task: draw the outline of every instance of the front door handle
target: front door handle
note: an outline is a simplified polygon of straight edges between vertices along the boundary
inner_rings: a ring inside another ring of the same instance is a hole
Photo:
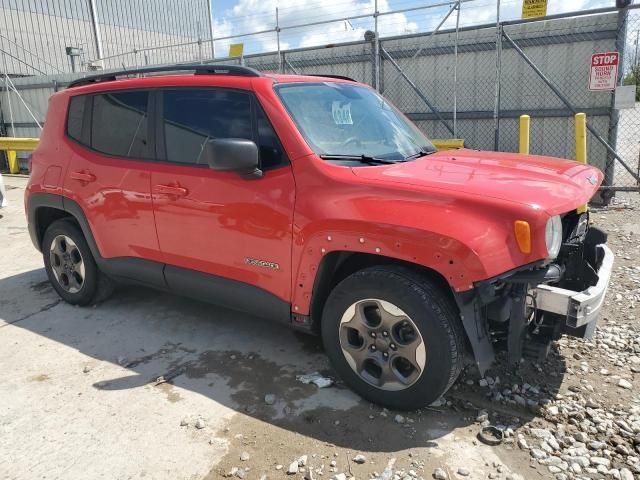
[[[96,180],[96,176],[90,173],[79,171],[73,171],[75,172],[71,172],[70,177],[71,179],[76,180],[87,183],[93,182]]]
[[[160,184],[154,186],[154,193],[164,194],[169,195],[175,196],[182,197],[186,196],[188,194],[188,190],[186,188],[177,186],[169,185],[164,185]]]

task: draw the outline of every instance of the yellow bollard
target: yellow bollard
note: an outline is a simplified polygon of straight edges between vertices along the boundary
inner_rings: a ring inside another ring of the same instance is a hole
[[[519,119],[519,154],[529,154],[529,148],[530,116],[528,115],[521,115]]]
[[[19,166],[19,162],[17,158],[17,152],[14,150],[7,150],[7,157],[9,168],[10,173],[15,174],[19,173],[20,169]]]
[[[587,155],[586,132],[586,113],[577,113],[575,116],[576,157],[576,161],[585,164],[587,163]],[[588,205],[583,205],[577,208],[577,213],[580,214],[586,212],[588,208]]]

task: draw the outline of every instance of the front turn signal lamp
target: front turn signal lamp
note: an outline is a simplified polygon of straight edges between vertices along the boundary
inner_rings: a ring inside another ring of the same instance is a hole
[[[530,226],[528,222],[523,220],[516,220],[514,223],[514,230],[516,239],[518,246],[522,253],[528,254],[531,253],[531,231]]]

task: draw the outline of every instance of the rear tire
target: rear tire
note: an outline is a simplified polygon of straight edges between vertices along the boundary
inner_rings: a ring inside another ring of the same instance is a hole
[[[322,335],[324,346],[334,368],[347,385],[365,399],[392,409],[407,410],[427,406],[442,396],[456,380],[462,368],[464,339],[457,309],[451,297],[436,282],[407,268],[396,266],[379,266],[365,269],[352,274],[337,285],[328,297],[322,316]]]
[[[81,230],[73,220],[65,218],[55,221],[47,229],[42,240],[42,250],[46,273],[53,287],[63,300],[74,305],[86,305],[104,300],[113,292],[113,284],[111,280],[99,271],[94,258]]]

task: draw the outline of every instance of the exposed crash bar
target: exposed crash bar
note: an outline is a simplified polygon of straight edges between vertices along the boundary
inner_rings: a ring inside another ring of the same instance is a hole
[[[561,315],[566,315],[568,327],[577,328],[589,323],[597,317],[603,304],[612,271],[614,256],[611,250],[604,244],[597,247],[603,251],[604,255],[601,266],[598,271],[598,279],[597,284],[579,292],[543,284],[538,285],[534,292],[537,309]]]

